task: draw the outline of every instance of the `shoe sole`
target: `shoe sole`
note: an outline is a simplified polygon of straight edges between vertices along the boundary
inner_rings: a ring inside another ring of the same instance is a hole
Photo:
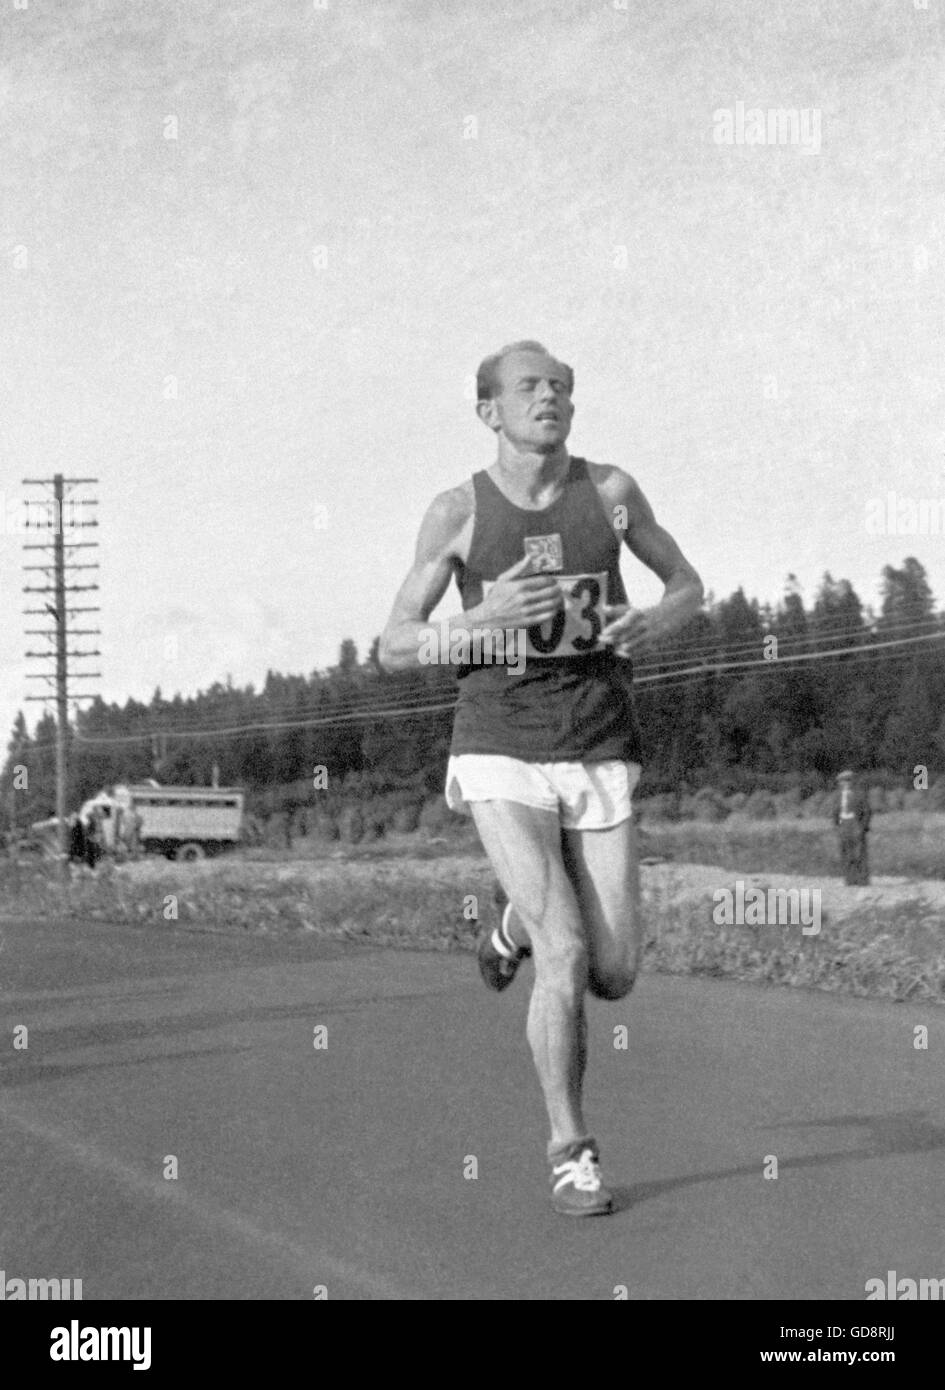
[[[552,1207],[555,1213],[564,1216],[583,1218],[613,1214],[615,1209],[612,1203],[606,1206],[587,1208],[564,1207],[552,1202]]]

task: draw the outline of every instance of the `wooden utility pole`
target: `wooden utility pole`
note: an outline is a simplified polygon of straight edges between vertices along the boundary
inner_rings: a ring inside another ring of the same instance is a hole
[[[47,693],[26,699],[56,703],[56,806],[58,851],[63,870],[67,872],[68,848],[66,813],[68,794],[68,702],[91,697],[91,693],[72,693],[70,689],[70,662],[101,655],[99,651],[70,650],[70,639],[82,635],[100,635],[100,629],[69,628],[69,619],[72,614],[99,612],[97,607],[69,607],[67,594],[98,590],[98,584],[67,584],[66,579],[73,571],[98,569],[98,562],[72,563],[72,551],[98,547],[96,542],[66,541],[66,505],[76,509],[98,505],[95,499],[71,497],[72,488],[97,483],[93,478],[67,478],[58,473],[51,479],[23,479],[24,486],[52,487],[52,498],[31,501],[27,507],[40,505],[40,517],[35,519],[27,512],[27,531],[52,531],[52,540],[24,545],[26,550],[41,550],[52,556],[41,563],[24,565],[26,571],[41,571],[45,584],[24,586],[24,594],[52,594],[53,602],[45,601],[42,608],[27,608],[23,612],[47,618],[47,627],[26,630],[28,634],[45,637],[49,644],[44,651],[26,651],[27,658],[54,663],[53,669],[31,673],[30,678],[47,681],[52,688]],[[98,521],[69,516],[69,531],[97,527]],[[71,680],[99,679],[101,673],[72,670]]]

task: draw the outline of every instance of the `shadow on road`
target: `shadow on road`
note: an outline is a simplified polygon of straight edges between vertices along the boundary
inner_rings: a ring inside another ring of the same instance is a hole
[[[866,1130],[870,1142],[863,1146],[834,1153],[801,1156],[779,1160],[779,1169],[799,1170],[837,1165],[879,1157],[914,1154],[945,1148],[945,1130],[934,1124],[920,1110],[877,1115],[849,1115],[773,1124],[766,1129],[795,1130],[829,1128],[855,1128]],[[673,1191],[704,1183],[740,1177],[757,1176],[760,1164],[756,1161],[749,1164],[628,1186],[611,1187],[617,1212]]]

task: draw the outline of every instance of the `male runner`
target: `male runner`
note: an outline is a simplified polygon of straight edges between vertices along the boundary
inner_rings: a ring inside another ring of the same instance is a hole
[[[534,957],[535,975],[526,1028],[549,1114],[552,1203],[564,1215],[592,1215],[612,1211],[612,1200],[601,1181],[598,1144],[589,1133],[582,1112],[582,1084],[586,1061],[585,991],[612,1001],[628,994],[641,954],[637,848],[630,799],[642,769],[628,658],[646,641],[672,632],[698,611],[703,584],[670,535],[658,525],[637,483],[620,469],[571,457],[565,447],[573,415],[573,372],[533,341],[505,347],[479,366],[477,414],[498,437],[496,464],[435,498],[421,525],[414,563],[397,596],[380,645],[380,660],[388,670],[415,667],[430,631],[427,620],[455,575],[464,610],[447,621],[451,641],[487,628],[525,634],[525,664],[471,663],[458,668],[459,691],[446,789],[450,808],[471,814],[502,889],[505,909],[498,927],[479,942],[479,968],[490,987],[504,989],[527,954]],[[662,601],[650,609],[628,609],[619,568],[620,540],[666,584]]]

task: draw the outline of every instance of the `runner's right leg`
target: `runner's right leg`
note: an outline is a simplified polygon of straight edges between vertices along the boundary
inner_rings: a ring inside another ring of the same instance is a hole
[[[535,967],[535,980],[529,1008],[528,1037],[549,1115],[552,1146],[557,1149],[586,1136],[581,1096],[586,1059],[586,1023],[583,1000],[587,982],[587,950],[578,903],[563,861],[558,813],[504,800],[470,802],[470,809],[487,855],[530,939]]]

